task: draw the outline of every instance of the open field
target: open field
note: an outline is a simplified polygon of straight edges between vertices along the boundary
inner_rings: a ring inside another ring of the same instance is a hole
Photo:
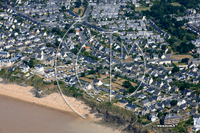
[[[143,11],[150,10],[150,7],[137,7],[136,6],[135,11],[139,11],[139,12]]]
[[[116,82],[122,85],[124,81],[127,81],[124,79],[118,78]],[[136,86],[138,84],[131,82],[129,82],[133,85],[131,86]]]
[[[86,77],[79,77],[81,80],[91,83],[93,82],[93,80]]]
[[[127,81],[124,79],[118,78],[116,81],[112,82],[112,86],[115,91],[118,91],[118,89],[122,89],[125,87],[122,86],[124,81]],[[138,84],[131,82],[129,82],[133,85],[131,86],[135,86]]]
[[[84,11],[84,7],[80,6],[79,8],[74,8],[74,10],[73,11],[80,15],[82,16]],[[78,11],[81,10],[80,12]],[[79,14],[79,13],[80,13],[81,14]]]
[[[131,57],[128,58],[123,61],[124,62],[134,62],[133,58]]]
[[[115,83],[110,84],[112,85],[112,89],[116,91],[118,91],[118,89],[123,89],[123,87],[122,86]]]
[[[122,108],[126,108],[125,107],[126,104],[123,104],[119,102],[113,104]]]
[[[170,57],[173,59],[177,60],[181,60],[185,58],[193,59],[191,58],[194,58],[190,55],[171,55]]]
[[[103,74],[100,75],[101,77],[97,79],[102,80],[108,77],[105,75],[101,75]]]

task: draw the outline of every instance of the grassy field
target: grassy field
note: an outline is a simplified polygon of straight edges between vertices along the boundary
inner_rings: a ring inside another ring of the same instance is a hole
[[[174,2],[170,4],[173,6],[180,6],[182,5],[176,2]]]
[[[80,77],[80,79],[90,83],[94,82],[93,81],[93,80],[86,77]]]
[[[111,82],[112,88],[113,90],[118,91],[118,89],[123,89],[123,87],[122,86],[112,82],[112,84]]]
[[[82,6],[78,7],[80,8],[74,8],[74,10],[73,11],[82,16],[84,11],[84,7]],[[78,11],[81,10],[80,12]]]
[[[124,79],[118,78],[117,81],[114,82],[118,82],[117,83],[122,85],[124,81],[127,81]],[[133,85],[131,86],[136,86],[138,84],[131,82],[129,82]]]
[[[170,56],[171,58],[177,60],[181,60],[185,58],[193,59],[191,58],[194,58],[190,55],[174,55]]]
[[[112,82],[112,88],[116,91],[118,91],[118,89],[122,89],[125,87],[122,86],[124,81],[127,81],[124,79],[118,78],[116,81]],[[129,82],[133,85],[131,86],[136,86],[137,84],[133,82]]]
[[[178,66],[181,65],[188,65],[185,63],[173,63]]]
[[[42,90],[44,89],[48,89],[54,87],[55,87],[54,82],[49,83],[43,82],[43,78],[40,77],[36,75],[34,75],[34,76],[24,82],[28,85],[31,86],[38,88]]]
[[[136,6],[135,11],[139,11],[139,12],[143,11],[150,10],[150,7],[137,7]]]

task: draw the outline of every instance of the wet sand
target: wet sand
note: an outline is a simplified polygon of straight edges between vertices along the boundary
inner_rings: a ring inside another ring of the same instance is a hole
[[[0,95],[0,133],[108,133],[117,132],[110,128],[101,126],[94,123],[88,120],[85,120],[79,117],[73,113],[66,113],[42,107],[32,104],[24,102],[11,98]]]

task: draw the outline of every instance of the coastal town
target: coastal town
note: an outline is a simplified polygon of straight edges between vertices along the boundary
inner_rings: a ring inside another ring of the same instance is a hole
[[[57,85],[61,86],[64,94],[68,94],[67,87],[74,93],[73,96],[82,96],[99,104],[110,103],[114,106],[130,111],[136,116],[136,123],[147,130],[149,126],[156,125],[176,125],[171,130],[178,132],[195,132],[200,131],[200,81],[200,40],[199,36],[200,32],[200,1],[194,8],[184,7],[179,2],[163,3],[171,7],[161,22],[157,20],[164,16],[156,14],[156,4],[154,0],[74,0],[70,1],[66,0],[2,0],[0,4],[0,77],[4,80],[14,83],[18,82],[27,83],[37,89],[37,94],[42,96],[56,91]],[[173,7],[180,11],[174,11]]]

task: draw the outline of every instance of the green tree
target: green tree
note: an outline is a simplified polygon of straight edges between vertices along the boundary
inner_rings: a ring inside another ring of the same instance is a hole
[[[24,61],[23,62],[31,68],[34,68],[35,64],[34,63],[35,58],[32,58],[28,61],[30,62]]]
[[[21,31],[17,28],[15,29],[14,30],[14,31],[19,33]]]
[[[81,73],[81,77],[85,77],[85,73]]]
[[[60,43],[56,37],[55,44],[55,46],[58,47]]]
[[[162,47],[162,50],[166,50],[167,46],[166,48],[166,45],[162,45],[161,49]]]
[[[81,6],[81,0],[77,0],[75,3],[75,7],[78,8]]]
[[[121,39],[119,35],[117,38],[117,39],[120,43],[121,41]]]
[[[130,81],[124,81],[122,86],[126,88],[128,88],[132,87],[132,83],[131,85]]]
[[[87,8],[88,4],[88,2],[89,1],[85,0],[83,2],[84,7]]]
[[[176,106],[177,104],[177,100],[172,100],[171,102],[171,106]]]
[[[187,53],[191,51],[191,50],[195,48],[195,45],[191,43],[187,44],[184,42],[183,42],[178,46],[177,47],[177,51],[180,53]]]
[[[186,122],[186,124],[193,125],[193,118],[191,116]]]
[[[62,11],[66,11],[66,7],[64,6],[62,6]]]
[[[78,12],[78,14],[81,14],[82,9],[79,9]]]
[[[71,64],[72,62],[73,61],[69,60],[65,63],[67,64]]]
[[[95,74],[95,72],[93,68],[90,72],[89,70],[89,74]]]
[[[163,113],[162,112],[158,112],[158,116],[160,119],[163,115]]]
[[[59,35],[61,34],[60,31],[60,29],[56,27],[55,27],[53,28],[52,29],[52,33],[55,33]]]
[[[200,69],[200,63],[198,66],[198,69]]]
[[[70,51],[76,55],[78,52],[78,50],[77,49],[73,49]]]
[[[183,63],[188,63],[189,59],[190,58],[185,58],[180,61]]]
[[[91,54],[87,51],[86,51],[82,54],[85,56],[89,57],[90,55]]]
[[[179,67],[175,66],[174,66],[172,70],[172,73],[175,73],[180,71]]]

